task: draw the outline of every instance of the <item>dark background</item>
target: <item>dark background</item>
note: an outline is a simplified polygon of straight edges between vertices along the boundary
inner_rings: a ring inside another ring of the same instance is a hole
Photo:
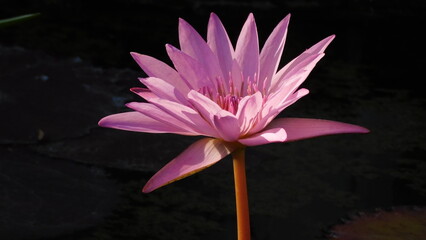
[[[113,1],[53,0],[11,1],[1,0],[0,5],[0,19],[37,12],[42,15],[29,21],[0,29],[0,239],[9,239],[235,239],[235,216],[232,171],[232,164],[229,158],[200,173],[148,194],[142,194],[140,190],[152,174],[197,139],[166,134],[133,133],[97,127],[98,120],[107,115],[127,110],[123,103],[139,99],[127,90],[139,85],[137,77],[145,76],[128,53],[133,51],[149,55],[169,63],[164,47],[165,42],[178,46],[177,29],[178,17],[184,18],[204,37],[210,12],[215,12],[220,17],[234,44],[248,13],[254,12],[261,45],[279,21],[288,14],[292,13],[282,65],[324,37],[337,34],[324,57],[303,85],[310,90],[310,94],[283,112],[282,116],[322,118],[359,124],[372,130],[368,135],[339,135],[282,144],[273,144],[250,148],[247,152],[247,166],[253,239],[327,239],[327,234],[340,220],[360,211],[366,212],[400,206],[424,206],[426,198],[425,128],[424,65],[424,37],[426,5],[423,1],[376,1],[372,0],[324,1],[207,1],[147,1],[141,0]]]

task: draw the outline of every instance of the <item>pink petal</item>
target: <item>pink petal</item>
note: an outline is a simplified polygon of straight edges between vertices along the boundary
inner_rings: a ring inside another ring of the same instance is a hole
[[[305,52],[310,53],[314,53],[312,54],[319,53],[323,53],[328,46],[335,37],[335,35],[334,34],[322,40],[310,48]]]
[[[223,141],[216,139],[208,138],[204,138],[190,145],[187,149],[161,169],[147,182],[142,191],[146,193],[150,192],[158,188],[191,175],[207,168],[219,161],[231,153],[236,148],[231,145],[223,142]]]
[[[186,99],[178,89],[174,86],[162,79],[154,77],[149,77],[147,78],[139,78],[140,81],[151,90],[153,94],[160,98],[163,98],[172,101],[178,102],[183,104],[187,104],[188,103]]]
[[[155,77],[160,78],[168,82],[178,88],[181,92],[186,94],[189,90],[188,87],[175,70],[166,64],[152,57],[133,52],[131,52],[131,55],[138,64],[147,75],[151,77]]]
[[[282,55],[287,34],[287,30],[290,18],[290,14],[288,14],[275,28],[265,43],[261,51],[259,60],[260,62],[260,68],[259,79],[260,85],[259,89],[263,88],[268,89],[273,76],[276,72]],[[266,79],[267,82],[261,83]]]
[[[297,72],[295,70],[288,74],[288,76],[284,76],[278,83],[277,81],[276,89],[273,89],[273,92],[270,93],[267,104],[273,104],[275,105],[285,101],[290,95],[294,93],[299,86],[304,82],[311,72],[315,66],[318,61],[325,55],[323,53],[318,55],[312,55],[303,62],[297,66]]]
[[[145,88],[134,87],[129,90],[131,91],[138,95],[147,101],[151,98],[157,97],[152,91],[146,88]]]
[[[291,105],[301,98],[305,96],[309,93],[309,90],[304,88],[302,88],[298,90],[286,99],[281,105],[277,105],[277,109],[279,109],[279,113],[287,107]]]
[[[235,117],[225,110],[221,110],[220,114],[214,115],[213,122],[216,129],[221,138],[222,139],[228,142],[233,142],[237,140],[240,134],[240,128],[238,124],[238,120]]]
[[[262,108],[263,104],[263,100],[261,92],[257,92],[251,96],[247,96],[241,99],[239,104],[237,113],[236,113],[242,134],[245,134],[247,130],[249,130]]]
[[[238,119],[231,113],[227,111],[222,109],[218,104],[207,97],[196,91],[192,90],[188,95],[188,99],[190,102],[203,118],[210,123],[210,125],[216,129],[218,135],[223,139],[227,141],[233,141],[237,139],[240,134],[239,133],[240,128],[238,123]]]
[[[184,80],[191,89],[195,89],[197,90],[203,87],[208,86],[213,86],[212,82],[209,77],[207,72],[203,65],[193,58],[182,51],[168,44],[167,43],[166,48],[167,52],[175,67]]]
[[[202,94],[194,90],[191,90],[188,94],[188,99],[197,111],[206,119],[212,121],[215,114],[223,110],[218,104]]]
[[[179,18],[179,40],[180,46],[182,51],[193,58],[200,63],[200,64],[206,71],[211,78],[214,79],[217,77],[223,78],[221,70],[216,56],[204,40],[193,27],[184,20]]]
[[[241,89],[241,87],[244,81],[244,77],[241,68],[236,59],[233,59],[232,63],[231,76],[230,76],[232,81],[233,87],[236,89]]]
[[[232,70],[232,65],[234,50],[231,43],[227,33],[225,29],[217,15],[213,13],[211,13],[208,25],[207,42],[213,53],[217,56],[222,73],[226,80]],[[227,84],[227,81],[224,82]]]
[[[177,129],[182,129],[187,132],[191,133],[191,135],[201,135],[186,123],[164,111],[156,106],[150,103],[138,102],[131,102],[126,104],[126,106],[144,115],[163,123],[172,126]]]
[[[171,101],[164,99],[157,98],[153,98],[149,101],[164,112],[168,114],[172,117],[178,120],[190,128],[195,132],[199,133],[201,135],[216,137],[218,136],[214,128],[210,127],[212,126],[202,118],[198,112],[188,106]]]
[[[194,133],[190,132],[178,127],[159,121],[147,116],[142,113],[138,112],[124,112],[126,113],[121,113],[110,115],[101,119],[98,124],[102,127],[105,127],[117,129],[130,131],[152,133],[172,133],[184,135],[195,135]]]
[[[270,85],[269,91],[273,91],[273,89],[276,89],[279,84],[279,82],[286,78],[289,75],[291,75],[291,72],[295,72],[299,71],[299,68],[306,66],[306,63],[309,63],[309,59],[310,59],[314,56],[318,56],[322,54],[326,48],[331,42],[334,39],[335,35],[332,35],[324,39],[305,51],[297,57],[287,64],[281,69],[279,71],[273,78],[271,82],[271,87]]]
[[[257,79],[259,72],[259,50],[258,35],[256,25],[253,14],[250,13],[244,25],[237,41],[235,53],[235,58],[240,66],[243,73],[244,79],[242,80],[246,81],[248,77],[254,83]]]
[[[309,55],[314,55],[324,53],[324,52],[327,47],[335,37],[335,35],[332,35],[322,40],[311,47],[305,51],[296,58],[294,59],[288,64],[283,68],[288,70],[286,71],[290,71],[293,67],[293,66],[297,66],[300,62],[305,60],[305,58],[311,56]]]
[[[274,86],[272,86],[269,93],[272,97],[276,97],[284,101],[289,96],[304,82],[311,72],[315,66],[324,55],[324,53],[319,54],[311,55],[301,62],[290,71],[282,74],[281,75],[281,71],[274,76]]]
[[[269,124],[279,113],[292,104],[301,98],[309,93],[309,90],[303,88],[301,89],[300,89],[289,97],[283,102],[279,100],[278,102],[268,101],[264,106],[263,110],[262,110],[260,119],[253,128],[250,129],[249,134],[255,133],[265,128],[265,126]]]
[[[293,141],[327,135],[349,133],[367,133],[370,131],[363,127],[351,124],[340,122],[328,120],[318,119],[296,118],[280,118],[272,121],[266,128],[267,129],[283,128],[287,133],[287,139],[284,141]]]
[[[256,134],[252,135],[249,137],[237,140],[242,144],[248,146],[255,146],[276,142],[283,142],[285,141],[287,136],[286,131],[282,128],[271,128]]]
[[[264,105],[260,119],[260,120],[248,133],[254,133],[261,130],[271,121],[282,111],[300,98],[306,95],[309,91],[305,89],[294,94],[296,90],[304,81],[308,76],[314,67],[317,62],[324,56],[324,53],[320,53],[322,54],[312,55],[298,64],[300,65],[293,69],[297,68],[297,73],[294,69],[291,73],[291,75],[286,78],[281,80],[281,83],[277,84],[277,85],[271,94]]]

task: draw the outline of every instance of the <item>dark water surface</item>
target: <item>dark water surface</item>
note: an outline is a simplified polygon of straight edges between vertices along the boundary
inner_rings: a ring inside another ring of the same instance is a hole
[[[139,85],[137,77],[145,76],[128,53],[134,51],[150,55],[169,63],[164,47],[165,42],[177,46],[177,21],[179,16],[188,21],[205,37],[209,12],[215,11],[222,20],[234,44],[249,12],[254,12],[262,44],[276,24],[288,13],[292,14],[282,65],[316,42],[331,34],[337,36],[303,86],[310,90],[310,94],[283,112],[282,116],[321,118],[359,124],[372,130],[368,135],[338,135],[287,143],[254,147],[247,150],[247,169],[253,240],[280,239],[326,239],[325,232],[351,214],[401,206],[424,206],[426,198],[426,179],[425,98],[422,90],[424,58],[422,53],[425,40],[420,33],[425,23],[425,4],[420,1],[307,1],[183,1],[179,5],[173,1],[40,1],[5,1],[0,10],[0,19],[40,11],[42,16],[31,21],[0,29],[0,239],[48,239],[59,240],[82,239],[236,239],[234,195],[231,158],[227,158],[204,171],[148,194],[141,194],[141,188],[155,172],[198,138],[165,134],[145,134],[99,128],[96,122],[104,116],[126,110],[124,103],[139,99],[127,90]]]

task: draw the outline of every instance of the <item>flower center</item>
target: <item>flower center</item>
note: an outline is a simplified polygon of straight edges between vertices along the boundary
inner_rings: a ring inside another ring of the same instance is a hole
[[[245,82],[244,80],[237,84],[236,85],[230,76],[229,80],[226,84],[226,81],[219,77],[216,78],[216,82],[210,86],[205,86],[199,89],[198,91],[218,104],[221,108],[230,112],[235,115],[238,110],[238,106],[241,99],[246,96],[249,96],[259,91],[258,86],[257,79],[255,75],[255,81],[251,81],[248,77]]]

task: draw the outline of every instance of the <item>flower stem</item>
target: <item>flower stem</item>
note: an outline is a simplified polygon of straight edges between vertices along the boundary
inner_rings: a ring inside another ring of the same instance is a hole
[[[245,148],[240,148],[232,153],[233,159],[234,178],[235,186],[236,203],[237,219],[237,224],[238,240],[250,240],[250,228],[249,211],[248,200],[246,179],[245,166]]]

